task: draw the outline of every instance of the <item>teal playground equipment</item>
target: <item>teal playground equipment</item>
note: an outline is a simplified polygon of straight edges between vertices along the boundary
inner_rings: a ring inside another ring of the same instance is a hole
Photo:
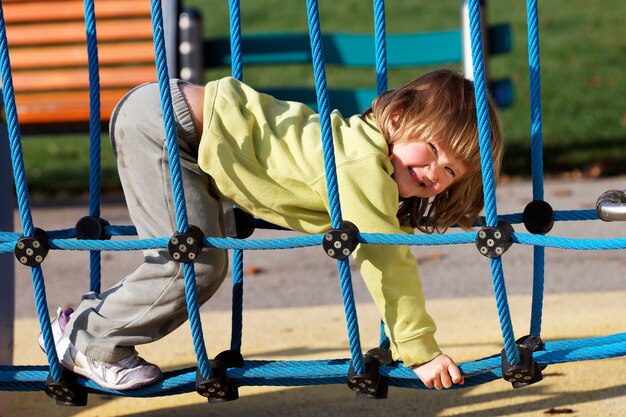
[[[520,214],[498,215],[497,210],[487,111],[487,98],[480,0],[468,1],[469,28],[477,106],[486,214],[477,231],[442,235],[385,235],[353,231],[342,222],[330,127],[330,100],[326,81],[324,37],[321,32],[317,0],[307,0],[310,46],[321,125],[332,228],[327,234],[275,239],[215,238],[195,235],[187,220],[169,88],[161,0],[151,1],[156,66],[163,108],[178,231],[174,236],[151,239],[119,240],[110,237],[134,235],[134,227],[111,225],[99,216],[99,101],[96,34],[93,0],[85,0],[92,101],[92,159],[90,213],[70,229],[45,231],[35,227],[31,217],[28,188],[26,184],[4,18],[0,6],[0,67],[17,201],[23,232],[0,232],[0,253],[15,254],[19,263],[31,268],[36,306],[47,353],[48,366],[20,366],[0,365],[0,391],[44,391],[61,405],[85,405],[88,393],[138,397],[163,396],[195,391],[215,403],[238,398],[238,387],[249,385],[299,386],[325,384],[346,384],[361,397],[385,398],[388,386],[425,388],[411,370],[387,359],[388,342],[381,331],[380,346],[364,354],[361,346],[348,257],[357,244],[442,245],[467,244],[476,245],[478,252],[489,259],[503,342],[502,352],[459,365],[468,387],[503,378],[517,388],[541,381],[543,368],[551,364],[626,356],[626,333],[590,338],[542,343],[541,336],[544,248],[552,247],[577,250],[626,249],[626,238],[608,239],[583,239],[546,236],[555,221],[591,220],[624,218],[625,193],[614,190],[601,195],[596,210],[554,211],[543,198],[540,72],[537,0],[527,0],[531,107],[533,201]],[[165,373],[163,381],[137,390],[120,392],[104,389],[92,382],[63,370],[59,364],[51,331],[42,265],[49,250],[78,250],[91,252],[91,291],[100,291],[100,252],[168,248],[173,258],[184,262],[187,307],[198,366]],[[266,361],[245,359],[242,354],[243,253],[247,250],[270,250],[321,245],[328,255],[337,259],[349,341],[350,358],[309,361]],[[187,242],[184,253],[196,253],[204,247],[233,249],[233,298],[231,346],[211,361],[207,356],[196,293],[193,260],[171,243],[175,240]],[[529,335],[516,339],[512,325],[501,258],[512,244],[533,245],[535,258],[532,311]],[[375,31],[374,44],[378,92],[386,90],[387,70],[384,1],[374,0]],[[241,79],[243,58],[239,2],[230,0],[231,20],[230,52],[233,76]],[[242,230],[269,225],[240,216],[249,223]],[[511,224],[524,223],[529,233],[515,232]],[[337,242],[344,251],[330,252]]]

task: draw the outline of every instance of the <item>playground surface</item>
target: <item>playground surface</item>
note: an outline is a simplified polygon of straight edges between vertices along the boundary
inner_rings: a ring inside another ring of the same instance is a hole
[[[542,382],[517,391],[502,380],[467,389],[437,392],[390,387],[388,400],[360,400],[344,385],[306,387],[241,387],[239,401],[223,404],[211,404],[195,393],[167,397],[138,399],[90,395],[88,407],[58,407],[42,392],[4,393],[0,398],[11,403],[11,416],[228,416],[355,416],[364,414],[376,416],[459,416],[472,417],[568,415],[626,417],[626,357],[607,360],[550,365]],[[245,256],[244,330],[242,351],[244,358],[301,360],[350,357],[336,264],[316,247],[283,251],[246,251]],[[438,339],[444,351],[461,363],[500,353],[502,342],[488,260],[480,255],[474,245],[415,247],[429,310],[439,326]],[[622,251],[572,251],[548,248],[546,252],[546,274],[542,337],[547,341],[606,335],[626,331],[626,261]],[[54,312],[56,304],[74,304],[88,288],[88,255],[83,252],[52,251],[43,266],[50,311]],[[504,256],[504,270],[515,334],[519,338],[528,332],[532,283],[532,247],[514,244]],[[16,266],[15,365],[47,363],[36,343],[38,328],[29,269]],[[546,180],[545,198],[555,210],[593,209],[598,195],[611,188],[626,189],[626,177],[594,179]],[[230,346],[230,289],[227,282],[202,309],[202,320],[209,358]],[[185,324],[173,334],[156,343],[138,348],[142,356],[168,370],[194,366],[195,360],[189,327]],[[36,204],[33,209],[34,224],[45,229],[68,228],[88,212],[85,204]],[[378,315],[355,269],[353,276],[363,350],[376,346],[378,339]],[[583,238],[625,237],[624,223],[582,222],[557,222],[550,235]],[[513,180],[503,183],[497,190],[498,214],[519,213],[532,198],[530,182]],[[137,267],[140,253],[103,253],[103,289]],[[123,202],[106,202],[101,215],[114,225],[131,224]],[[260,231],[252,237],[276,237],[278,232]],[[515,230],[525,232],[523,225],[517,224]]]

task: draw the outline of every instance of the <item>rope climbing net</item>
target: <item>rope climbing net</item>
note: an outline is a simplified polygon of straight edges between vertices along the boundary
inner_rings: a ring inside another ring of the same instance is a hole
[[[342,219],[330,121],[330,110],[317,0],[307,0],[307,12],[320,119],[332,230],[327,234],[271,239],[241,239],[202,237],[202,247],[233,250],[233,302],[231,346],[214,360],[208,360],[202,329],[196,292],[193,262],[183,263],[187,306],[197,366],[164,373],[163,381],[135,390],[120,392],[104,389],[91,381],[66,372],[60,367],[52,335],[41,264],[49,250],[90,251],[91,269],[90,290],[100,292],[100,255],[102,251],[123,251],[167,248],[172,238],[117,240],[109,237],[135,235],[135,227],[111,225],[100,217],[100,119],[100,101],[97,40],[93,0],[85,0],[85,8],[91,103],[91,161],[89,214],[70,229],[46,231],[34,227],[31,214],[12,79],[4,17],[0,1],[0,67],[18,207],[23,233],[0,232],[0,253],[15,253],[19,262],[31,268],[37,312],[47,354],[48,366],[0,366],[0,390],[13,391],[44,390],[59,402],[66,404],[84,404],[87,392],[138,397],[172,395],[196,390],[211,400],[219,401],[237,398],[237,387],[248,385],[296,386],[345,383],[363,396],[384,397],[388,386],[425,388],[410,369],[383,359],[375,352],[362,353],[348,257],[337,259],[349,341],[350,358],[341,360],[289,361],[244,360],[241,355],[243,279],[243,253],[247,250],[268,250],[319,246],[332,239],[336,231],[350,233]],[[527,0],[531,110],[533,201],[522,214],[497,215],[480,17],[479,0],[469,0],[469,16],[485,206],[484,227],[477,231],[439,235],[390,235],[367,233],[353,233],[354,244],[413,245],[441,245],[474,244],[489,259],[504,348],[501,354],[460,364],[466,388],[504,377],[518,387],[541,380],[541,370],[548,364],[626,356],[626,333],[590,338],[542,343],[540,338],[543,297],[543,268],[545,247],[579,250],[626,249],[626,239],[583,239],[546,236],[554,221],[598,219],[596,210],[553,211],[543,200],[543,178],[539,48],[537,0]],[[184,236],[192,232],[188,223],[168,77],[161,0],[151,0],[156,67],[164,117],[178,233]],[[530,334],[520,339],[515,338],[509,310],[501,256],[514,243],[534,246],[534,279]],[[384,0],[373,0],[377,89],[379,93],[387,89]],[[238,0],[230,0],[232,75],[242,80],[241,22]],[[515,233],[510,224],[524,223],[531,233]],[[381,331],[381,352],[389,345]]]

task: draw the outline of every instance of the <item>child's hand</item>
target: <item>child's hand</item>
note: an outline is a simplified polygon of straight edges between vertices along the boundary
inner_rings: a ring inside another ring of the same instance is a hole
[[[433,388],[440,390],[443,388],[450,388],[453,384],[464,384],[464,379],[458,367],[451,358],[444,354],[441,354],[430,361],[420,365],[416,365],[412,367],[413,371],[428,388]]]

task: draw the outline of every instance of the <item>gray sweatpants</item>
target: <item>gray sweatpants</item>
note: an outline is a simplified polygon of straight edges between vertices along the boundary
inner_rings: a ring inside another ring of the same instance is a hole
[[[183,272],[182,264],[172,261],[167,250],[144,250],[144,262],[133,272],[111,288],[99,294],[91,293],[84,295],[65,331],[77,348],[87,356],[101,361],[114,362],[131,354],[135,345],[155,341],[173,331],[187,319]],[[129,212],[140,238],[171,237],[177,230],[164,127],[157,83],[150,83],[135,88],[122,99],[113,112],[110,124],[110,136]],[[198,226],[206,236],[223,237],[222,209],[219,200],[210,189],[209,176],[200,170],[197,163],[199,139],[195,132],[189,109],[178,87],[178,81],[171,80],[170,84],[177,128],[182,173],[189,223]],[[228,269],[227,251],[215,249],[204,249],[195,262],[196,279],[199,302],[204,303],[213,295],[223,281]]]

